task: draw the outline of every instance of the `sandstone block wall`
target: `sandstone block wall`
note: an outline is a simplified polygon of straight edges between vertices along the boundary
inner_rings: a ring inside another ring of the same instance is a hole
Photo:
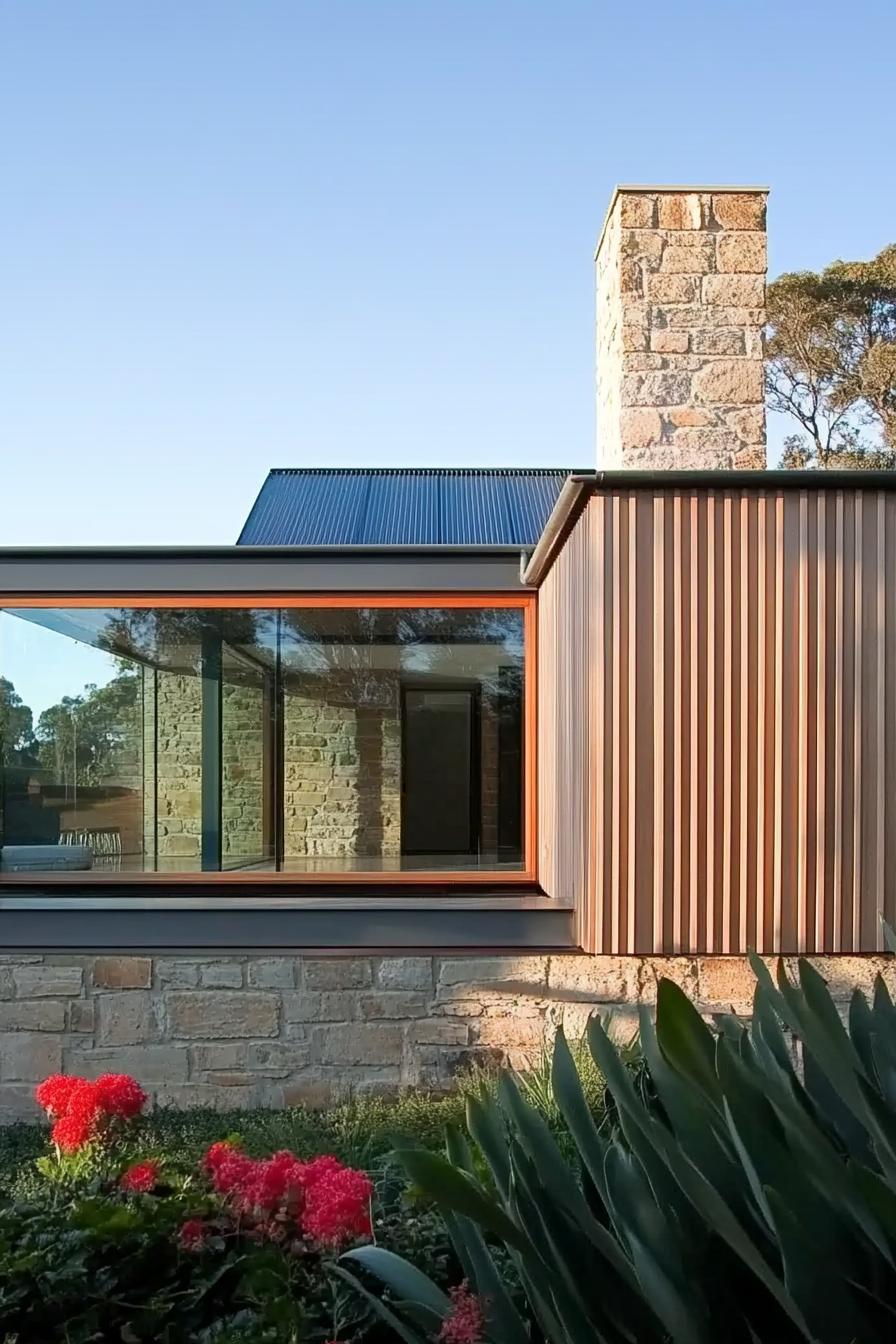
[[[599,957],[569,954],[548,956],[388,956],[384,957],[0,955],[0,1121],[38,1118],[32,1095],[35,1082],[53,1071],[90,1075],[124,1070],[137,1076],[159,1105],[230,1108],[321,1103],[349,1092],[393,1091],[402,1087],[443,1088],[474,1060],[505,1060],[520,1066],[537,1055],[558,1022],[578,1037],[592,1011],[613,1012],[616,1032],[627,1037],[634,1028],[638,1003],[653,1003],[659,977],[672,977],[706,1011],[750,1012],[754,977],[739,957]],[[855,985],[869,993],[878,970],[896,992],[896,960],[883,956],[812,958],[844,1007]]]
[[[766,464],[762,331],[765,322],[766,194],[763,190],[620,188],[612,204],[596,253],[597,313],[598,468],[759,468]]]

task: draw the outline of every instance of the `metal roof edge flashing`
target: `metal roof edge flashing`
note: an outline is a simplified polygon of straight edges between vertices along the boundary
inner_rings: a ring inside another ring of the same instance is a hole
[[[99,559],[136,558],[231,559],[241,561],[267,559],[288,560],[308,557],[333,558],[343,555],[356,559],[368,555],[429,555],[441,557],[487,555],[518,555],[521,548],[518,543],[412,543],[406,544],[337,543],[333,544],[280,545],[274,544],[232,544],[220,546],[137,545],[31,546],[0,546],[0,559],[84,557],[91,556]]]
[[[539,586],[579,516],[598,476],[582,474],[569,476],[522,573],[521,578],[524,585],[532,587]]]
[[[563,469],[556,467],[511,467],[493,466],[489,467],[471,466],[436,467],[392,466],[368,467],[328,466],[324,467],[273,467],[269,469],[268,475],[292,474],[297,475],[328,475],[364,477],[389,475],[426,476],[449,476],[453,475],[484,476],[544,476],[549,477],[557,475]]]
[[[896,491],[896,470],[876,469],[795,470],[785,469],[691,469],[683,470],[656,469],[652,470],[608,470],[569,475],[522,574],[523,583],[533,588],[540,585],[579,517],[589,496],[599,490],[716,490],[720,492],[749,489],[791,491],[860,489]]]

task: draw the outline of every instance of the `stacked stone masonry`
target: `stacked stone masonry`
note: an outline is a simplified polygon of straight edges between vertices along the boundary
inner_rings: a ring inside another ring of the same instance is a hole
[[[621,958],[562,955],[474,957],[128,956],[0,955],[0,1121],[36,1118],[34,1083],[53,1071],[90,1075],[123,1070],[138,1077],[159,1105],[231,1108],[321,1103],[349,1092],[391,1092],[407,1086],[441,1089],[473,1061],[506,1060],[518,1066],[537,1056],[558,1022],[578,1037],[592,1012],[613,1013],[614,1030],[623,1037],[634,1031],[638,1004],[652,1004],[661,975],[675,980],[708,1013],[729,1010],[749,1014],[754,980],[745,959],[734,957]],[[855,986],[869,993],[878,971],[896,992],[896,960],[883,956],[812,958],[843,1007]]]
[[[597,250],[598,466],[602,468],[761,468],[766,461],[763,391],[762,332],[765,321],[766,193],[760,190],[736,191],[621,188],[614,200]]]

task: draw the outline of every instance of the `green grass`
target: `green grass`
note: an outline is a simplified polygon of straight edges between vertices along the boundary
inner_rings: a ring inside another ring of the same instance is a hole
[[[390,1098],[355,1098],[320,1110],[298,1107],[279,1110],[254,1109],[224,1112],[198,1107],[183,1111],[159,1109],[138,1121],[131,1134],[135,1156],[159,1155],[180,1167],[192,1167],[213,1141],[239,1133],[249,1154],[261,1156],[286,1148],[303,1158],[330,1152],[342,1161],[375,1174],[387,1171],[396,1139],[411,1139],[430,1148],[442,1148],[447,1126],[464,1127],[466,1096],[481,1090],[495,1090],[497,1074],[493,1069],[478,1069],[459,1079],[455,1091],[446,1096],[411,1090]],[[0,1194],[27,1196],[33,1194],[40,1182],[33,1161],[47,1151],[47,1125],[19,1123],[0,1129]],[[542,1112],[553,1129],[563,1128],[550,1087],[549,1055],[546,1051],[520,1080],[525,1094]],[[576,1047],[577,1060],[591,1105],[597,1114],[603,1107],[603,1083],[585,1048]]]
[[[135,1123],[130,1144],[136,1155],[161,1154],[177,1166],[192,1167],[212,1142],[239,1133],[249,1154],[261,1156],[286,1148],[303,1158],[330,1152],[349,1165],[375,1172],[384,1167],[397,1138],[412,1138],[426,1146],[441,1147],[447,1125],[464,1125],[465,1094],[461,1091],[446,1097],[409,1092],[391,1100],[358,1098],[319,1111],[298,1107],[281,1110],[243,1110],[223,1112],[199,1107],[184,1111],[159,1109]],[[39,1183],[33,1161],[47,1151],[47,1125],[19,1123],[0,1129],[0,1194],[29,1195]]]

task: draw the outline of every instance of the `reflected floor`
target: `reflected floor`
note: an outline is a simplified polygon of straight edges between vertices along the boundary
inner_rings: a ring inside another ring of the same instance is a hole
[[[299,875],[307,874],[441,872],[448,874],[470,872],[519,872],[523,870],[522,859],[517,855],[509,856],[492,852],[473,855],[444,854],[377,856],[286,856],[279,867],[270,859],[228,856],[223,861],[223,872],[292,873]],[[142,855],[123,855],[115,858],[95,857],[92,871],[101,872],[115,871],[129,873],[149,872],[177,874],[198,873],[204,871],[198,858],[176,858],[159,859],[155,865],[147,864]]]

